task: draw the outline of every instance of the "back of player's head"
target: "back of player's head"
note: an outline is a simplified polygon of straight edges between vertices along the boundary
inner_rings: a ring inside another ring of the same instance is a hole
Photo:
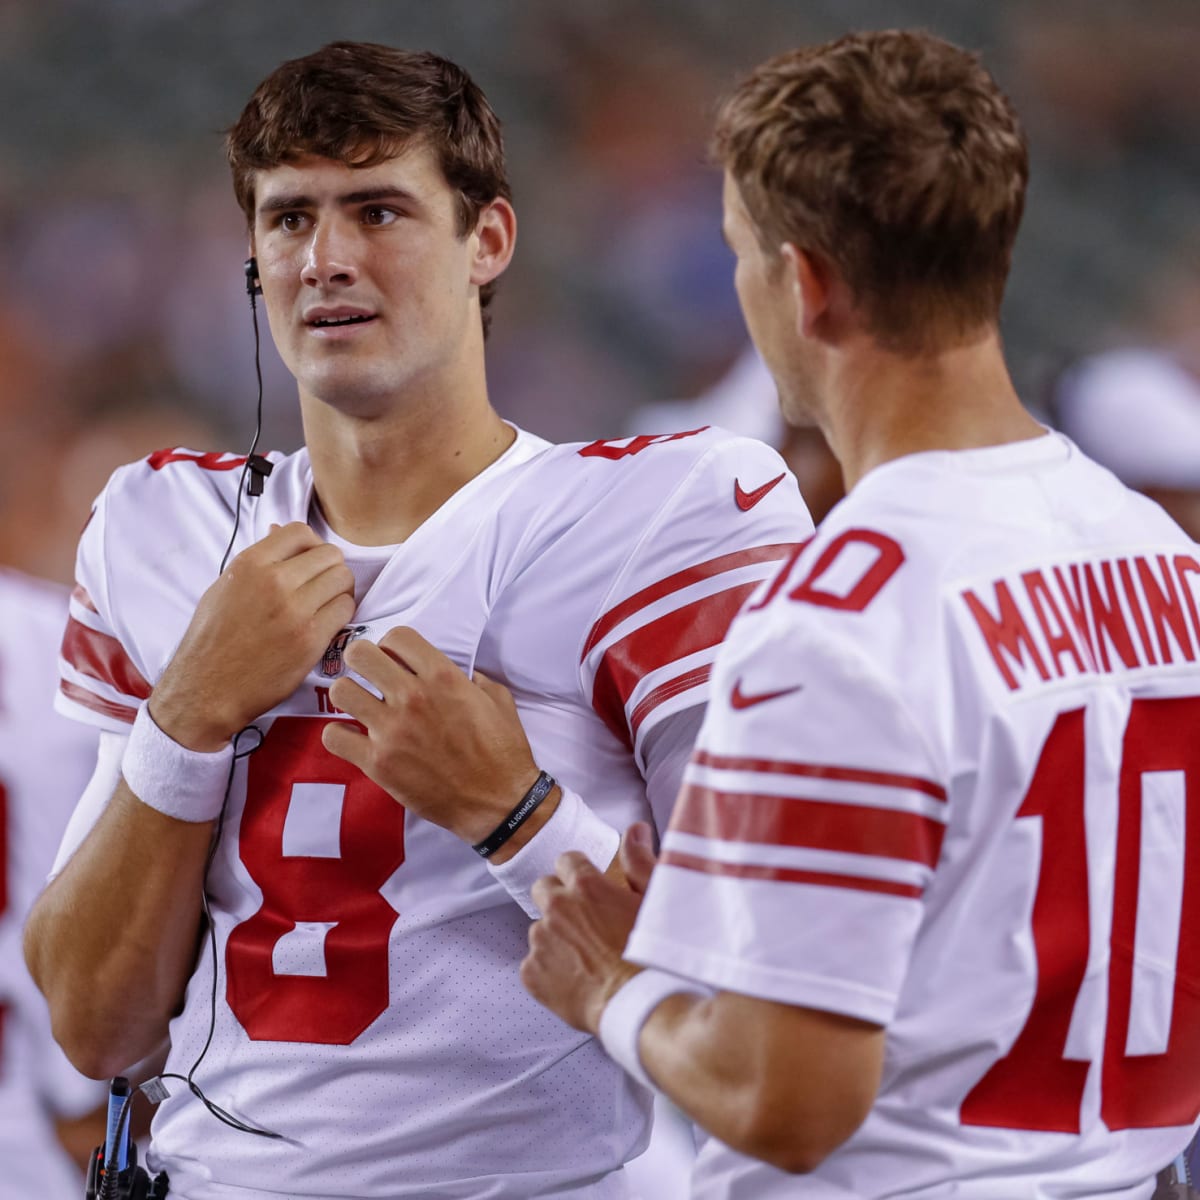
[[[459,234],[471,232],[483,207],[498,197],[510,199],[500,122],[481,89],[461,67],[433,53],[407,51],[372,43],[334,42],[305,57],[284,62],[261,82],[225,139],[237,201],[253,227],[256,173],[314,154],[355,167],[372,167],[416,145],[424,145],[433,150],[448,184],[456,192]],[[481,288],[481,304],[485,309],[495,285]]]
[[[734,180],[766,253],[776,255],[783,243],[791,243],[831,263],[849,287],[868,330],[886,347],[900,353],[916,353],[963,341],[997,321],[1029,175],[1026,140],[1011,104],[975,55],[923,32],[887,31],[847,35],[831,43],[784,53],[758,66],[721,106],[713,142],[714,155]]]

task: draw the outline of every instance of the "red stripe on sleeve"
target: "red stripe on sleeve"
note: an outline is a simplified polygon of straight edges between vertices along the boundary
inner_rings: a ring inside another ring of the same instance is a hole
[[[946,789],[935,782],[918,777],[849,767],[718,755],[702,750],[695,750],[692,759],[693,763],[720,769],[757,772],[767,774],[784,774],[870,784],[918,791],[940,801],[947,801]]]
[[[582,659],[615,627],[641,609],[669,594],[721,573],[762,562],[776,561],[786,558],[796,548],[793,543],[760,546],[720,556],[667,577],[634,594],[602,615],[590,632],[581,656]]]
[[[945,828],[939,821],[922,815],[885,808],[770,795],[725,792],[688,785],[679,798],[670,822],[670,830],[733,842],[791,846],[900,859],[932,867],[937,863]]]
[[[630,728],[634,736],[645,719],[654,709],[667,700],[706,682],[710,676],[712,668],[711,664],[707,664],[686,672],[650,691],[634,709],[630,719]]]
[[[151,469],[158,471],[168,464],[179,462],[190,462],[205,470],[214,471],[229,471],[241,466],[246,462],[246,456],[227,456],[222,452],[195,452],[186,450],[164,449],[150,454],[145,461]]]
[[[735,863],[727,863],[673,851],[664,851],[659,859],[660,863],[708,874],[750,879],[809,884],[894,895],[920,900],[924,889],[919,886],[867,877],[834,874],[787,868]]]
[[[137,709],[104,699],[68,680],[60,680],[60,692],[69,699],[89,709],[129,724],[133,724],[137,713]]]
[[[73,599],[77,601],[83,607],[94,613],[98,613],[96,606],[89,594],[80,584],[76,584],[73,589],[71,594]]]
[[[596,673],[592,698],[592,706],[608,727],[627,747],[632,748],[632,737],[625,715],[625,705],[640,680],[647,674],[681,658],[719,644],[745,600],[758,586],[758,582],[750,582],[719,592],[673,610],[636,629],[610,646],[603,656]]]
[[[62,651],[64,658],[80,673],[105,683],[123,694],[141,699],[149,698],[152,688],[138,671],[116,638],[89,628],[73,618],[69,618],[63,640]]]

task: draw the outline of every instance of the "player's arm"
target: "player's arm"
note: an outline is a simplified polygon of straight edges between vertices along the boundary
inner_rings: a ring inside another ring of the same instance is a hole
[[[842,1015],[704,987],[662,971],[645,971],[621,958],[653,864],[648,827],[635,824],[622,843],[620,858],[628,885],[601,875],[579,855],[560,858],[557,876],[541,880],[533,890],[544,917],[530,929],[530,954],[521,967],[522,980],[531,993],[574,1027],[603,1037],[607,1049],[632,1073],[662,1091],[701,1126],[738,1151],[792,1172],[810,1171],[858,1128],[876,1098],[882,1065],[884,1032],[880,1026]]]
[[[293,691],[353,610],[353,579],[338,550],[320,541],[306,525],[274,527],[268,537],[241,553],[202,598],[185,635],[137,722],[116,772],[108,772],[107,794],[92,798],[99,817],[34,906],[26,927],[25,950],[31,973],[49,1002],[55,1035],[79,1070],[96,1078],[118,1073],[155,1050],[166,1035],[169,1019],[178,1010],[195,957],[205,864],[229,776],[234,735]]]

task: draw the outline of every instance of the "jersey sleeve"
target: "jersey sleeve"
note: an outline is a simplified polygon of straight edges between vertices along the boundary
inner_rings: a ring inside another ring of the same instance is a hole
[[[938,754],[908,710],[900,687],[870,661],[862,646],[815,621],[740,639],[741,622],[721,655],[710,707],[626,955],[635,961],[696,979],[715,987],[887,1024],[894,1014],[948,819],[948,790]]]
[[[644,776],[653,769],[645,754],[651,735],[662,720],[705,703],[714,656],[736,613],[763,581],[772,577],[814,528],[795,480],[778,454],[761,442],[729,436],[715,442],[660,505],[617,574],[589,630],[581,651],[581,683],[596,712],[615,736],[632,751]],[[646,453],[646,469],[653,469],[653,446]]]
[[[63,714],[110,731],[127,732],[135,717],[139,704],[150,696],[151,688],[144,670],[118,635],[110,598],[109,564],[106,549],[110,483],[95,504],[78,546],[76,562],[76,580],[61,649],[59,691],[54,704]]]

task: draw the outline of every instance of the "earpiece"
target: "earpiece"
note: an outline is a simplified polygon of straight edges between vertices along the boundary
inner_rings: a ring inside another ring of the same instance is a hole
[[[244,261],[244,269],[247,293],[252,298],[262,294],[262,288],[259,280],[257,262],[255,257],[251,257]]]

